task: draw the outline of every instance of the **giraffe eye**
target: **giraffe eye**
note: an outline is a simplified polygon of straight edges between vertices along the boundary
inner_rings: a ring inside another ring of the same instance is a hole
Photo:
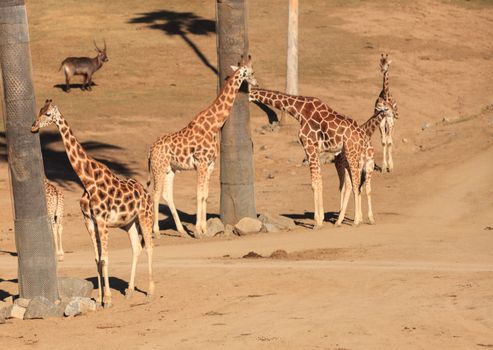
[[[51,113],[46,113],[46,116],[50,117],[51,115]]]

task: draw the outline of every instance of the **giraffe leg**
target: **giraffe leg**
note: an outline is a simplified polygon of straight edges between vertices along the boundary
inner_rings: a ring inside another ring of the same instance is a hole
[[[383,169],[387,170],[388,169],[387,156],[387,149],[386,122],[385,118],[384,118],[379,125],[379,128],[381,137],[381,141],[383,152]]]
[[[354,220],[353,225],[358,227],[362,220],[361,199],[361,191],[360,187],[361,179],[361,167],[357,164],[353,164],[352,165],[350,161],[350,167],[352,182],[352,188],[354,196],[355,203],[354,216]]]
[[[314,230],[322,227],[324,219],[323,198],[323,188],[321,172],[319,159],[316,147],[312,146],[308,146],[304,148],[308,159],[310,168],[312,187],[314,194],[314,215],[315,223]]]
[[[58,197],[58,203],[56,215],[56,234],[58,237],[58,247],[57,251],[58,257],[58,261],[63,261],[64,259],[64,253],[62,241],[63,226],[64,204],[64,200],[63,195],[60,191],[60,193]]]
[[[393,144],[392,143],[392,139],[390,135],[389,136],[389,142],[387,146],[388,154],[388,166],[387,168],[388,172],[392,172],[393,170],[393,163],[392,152],[392,148]]]
[[[372,209],[371,190],[371,171],[368,171],[367,174],[365,185],[365,189],[367,197],[368,213],[368,215],[369,223],[373,225],[375,222],[373,213]]]
[[[101,257],[95,224],[92,218],[84,215],[84,222],[89,233],[93,245],[95,256],[95,260],[97,268],[98,292],[98,296],[96,299],[96,303],[101,306],[102,300],[102,284],[101,277],[102,273],[101,264]]]
[[[340,154],[335,157],[334,162],[336,170],[338,175],[339,181],[340,201],[340,209],[342,209],[343,199],[343,194],[345,190],[345,176],[344,159],[342,158],[342,154]]]
[[[210,177],[213,171],[214,167],[214,163],[210,163],[212,164],[202,166],[204,168],[198,171],[202,173],[198,176],[199,180],[198,181],[199,185],[197,199],[198,203],[197,204],[197,217],[196,228],[200,228],[198,229],[199,234],[205,234],[207,230],[207,202],[209,191],[209,185]],[[198,210],[200,206],[200,211]]]
[[[174,204],[173,193],[173,187],[175,172],[170,168],[168,172],[166,173],[164,181],[164,185],[163,198],[166,202],[171,212],[178,231],[182,236],[187,237],[188,235],[184,229],[176,209]]]
[[[158,238],[160,237],[159,222],[159,204],[160,198],[162,194],[163,188],[163,181],[165,180],[161,180],[158,182],[154,182],[153,204],[154,208],[153,213],[154,217],[153,224],[153,231],[154,237]]]
[[[139,233],[137,229],[137,223],[134,221],[128,229],[128,233],[131,244],[133,254],[132,257],[132,263],[130,280],[128,286],[128,287],[125,291],[125,296],[128,300],[131,297],[135,288],[135,273],[138,259],[142,250],[140,240]]]
[[[345,168],[344,183],[344,190],[341,194],[341,208],[339,214],[338,219],[334,225],[338,227],[341,226],[345,218],[345,215],[351,192],[352,186],[352,182],[349,171]]]
[[[99,235],[101,247],[101,260],[102,272],[104,283],[103,304],[106,309],[112,306],[112,295],[109,282],[109,271],[108,264],[109,266],[108,245],[108,230],[107,225],[105,219],[99,218],[96,222],[97,230]]]
[[[147,255],[148,259],[148,268],[149,284],[149,288],[147,294],[148,297],[150,297],[154,294],[155,288],[155,284],[153,279],[152,264],[153,253],[152,230],[152,215],[149,215],[150,206],[147,210],[141,211],[139,214],[139,223],[144,241]]]

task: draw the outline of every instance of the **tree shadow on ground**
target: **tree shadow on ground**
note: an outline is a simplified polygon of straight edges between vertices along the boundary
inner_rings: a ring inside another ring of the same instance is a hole
[[[56,150],[51,146],[57,142],[61,142],[61,138],[58,132],[54,131],[45,131],[40,134],[41,145],[43,157],[44,169],[47,178],[64,187],[71,182],[81,185],[80,181],[77,175],[73,170],[69,160],[66,154],[65,149],[61,150]],[[128,164],[118,161],[93,157],[98,161],[106,165],[117,174],[127,176],[132,176],[136,173],[131,170]],[[102,150],[121,150],[122,148],[118,146],[106,143],[90,141],[80,143],[89,154]],[[5,132],[0,132],[0,161],[7,161],[6,137]]]
[[[168,36],[178,35],[192,50],[206,67],[208,67],[214,74],[218,75],[218,71],[216,67],[211,64],[207,58],[197,46],[190,38],[191,35],[208,35],[216,33],[215,21],[203,18],[192,12],[180,12],[164,10],[157,10],[143,13],[138,13],[137,16],[129,20],[128,23],[135,24],[148,24],[147,27],[164,32]]]
[[[119,292],[123,295],[125,295],[125,291],[128,287],[128,282],[121,279],[117,277],[111,277],[110,275],[109,280],[110,288]],[[97,276],[93,276],[95,277],[90,277],[85,279],[93,284],[93,288],[97,290],[98,288],[98,280]],[[142,293],[146,295],[147,295],[147,293],[139,288],[135,287],[135,291]],[[131,258],[129,258],[129,268],[131,263]]]
[[[306,211],[302,214],[280,214],[282,215],[290,218],[294,220],[296,225],[301,226],[307,228],[313,228],[314,224],[310,223],[306,223],[299,220],[314,220],[314,212],[310,212]],[[333,224],[336,222],[339,214],[339,212],[326,212],[324,215],[324,222],[329,222]]]
[[[82,83],[76,83],[72,84],[73,83],[69,84],[69,86],[70,89],[79,89],[83,91],[86,91],[82,89]],[[62,83],[58,84],[56,84],[52,87],[57,88],[65,92],[67,92],[66,88],[66,84]],[[91,83],[91,87],[94,86],[98,86],[93,80]]]
[[[7,298],[11,296],[15,296],[17,294],[12,294],[9,292],[2,289],[0,289],[0,301],[2,301]],[[18,279],[17,278],[8,280],[6,280],[0,277],[0,284],[5,283],[13,283],[17,284],[18,283]]]
[[[160,235],[167,236],[174,236],[172,237],[180,236],[179,232],[176,229],[176,225],[170,210],[168,206],[164,204],[159,204],[159,213],[163,214],[167,217],[163,220],[159,220],[159,227],[160,231],[167,230],[171,230],[175,232],[173,234],[169,234],[165,233]],[[181,222],[191,225],[195,225],[196,219],[196,215],[184,212],[177,209],[177,212],[180,218]],[[220,218],[219,214],[212,213],[208,213],[206,219],[207,220],[211,218]],[[193,237],[194,235],[193,231],[190,231],[190,228],[183,226],[189,235]]]

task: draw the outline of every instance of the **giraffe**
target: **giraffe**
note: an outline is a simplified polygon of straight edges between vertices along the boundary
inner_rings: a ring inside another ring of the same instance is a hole
[[[45,178],[44,180],[45,194],[47,205],[48,216],[51,223],[57,257],[58,261],[64,261],[64,253],[62,243],[63,220],[64,206],[64,196],[62,191],[52,184]]]
[[[158,213],[160,195],[165,200],[171,212],[178,231],[183,236],[187,236],[174,205],[173,194],[173,181],[176,172],[195,169],[197,173],[197,206],[195,238],[199,238],[206,230],[206,205],[209,189],[209,182],[219,150],[219,133],[223,125],[228,118],[236,96],[244,80],[251,85],[257,85],[251,62],[251,56],[239,62],[239,67],[231,66],[234,72],[228,79],[215,100],[205,109],[201,112],[184,128],[176,132],[159,137],[152,145],[149,152],[148,161],[149,178],[147,183],[149,188],[152,179],[153,184],[154,218],[153,233],[159,237]]]
[[[315,228],[321,227],[324,219],[322,181],[319,154],[325,152],[337,154],[343,152],[348,165],[352,188],[355,196],[355,214],[354,225],[358,226],[361,221],[361,209],[360,186],[362,169],[368,165],[363,162],[367,159],[363,156],[366,146],[364,131],[359,127],[355,121],[335,111],[318,98],[290,95],[276,91],[257,88],[251,88],[249,94],[249,100],[259,102],[286,112],[299,121],[300,127],[298,135],[308,159],[314,196],[314,209]],[[340,226],[344,217],[340,215],[335,225]]]
[[[98,274],[98,304],[104,303],[104,307],[110,307],[112,302],[108,271],[108,228],[118,227],[128,232],[133,254],[130,280],[125,297],[130,298],[134,290],[135,273],[137,261],[143,246],[145,246],[148,257],[149,289],[147,295],[151,296],[154,291],[154,282],[152,276],[152,254],[153,250],[152,237],[152,199],[142,185],[134,179],[128,179],[117,176],[106,166],[88,155],[74,135],[66,120],[52,100],[46,100],[31,128],[32,133],[38,132],[40,128],[47,127],[53,123],[57,126],[62,138],[68,158],[74,170],[82,183],[84,190],[80,203],[84,221],[93,243]],[[104,280],[104,298],[103,293],[101,274]]]
[[[379,65],[381,72],[383,75],[383,87],[375,103],[375,113],[377,112],[376,107],[379,102],[383,100],[389,101],[392,105],[394,113],[393,117],[382,119],[379,126],[381,137],[381,141],[383,149],[383,168],[390,173],[393,169],[393,163],[392,152],[393,142],[392,138],[394,126],[394,119],[398,119],[398,110],[396,102],[390,92],[389,83],[389,68],[392,61],[388,58],[388,54],[383,54],[382,52]]]
[[[375,114],[364,123],[360,127],[366,137],[365,142],[365,146],[363,156],[363,162],[366,166],[362,169],[361,186],[365,185],[365,191],[367,196],[368,210],[368,217],[370,225],[375,223],[372,207],[371,192],[371,178],[374,170],[382,170],[374,162],[374,149],[371,143],[371,137],[384,118],[392,118],[394,114],[393,106],[387,101],[382,100],[377,103]],[[351,186],[351,180],[349,174],[349,166],[342,152],[334,157],[334,164],[339,177],[339,189],[341,194],[340,199],[340,209],[339,216],[343,221],[345,214],[345,204],[350,196]]]

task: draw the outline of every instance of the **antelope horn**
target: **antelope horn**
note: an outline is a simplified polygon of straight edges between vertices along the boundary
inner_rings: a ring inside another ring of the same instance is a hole
[[[105,39],[103,39],[104,41],[104,51],[106,51],[106,47],[107,48]]]
[[[101,51],[101,50],[97,45],[94,39],[93,41],[94,45],[97,50],[97,51]]]

